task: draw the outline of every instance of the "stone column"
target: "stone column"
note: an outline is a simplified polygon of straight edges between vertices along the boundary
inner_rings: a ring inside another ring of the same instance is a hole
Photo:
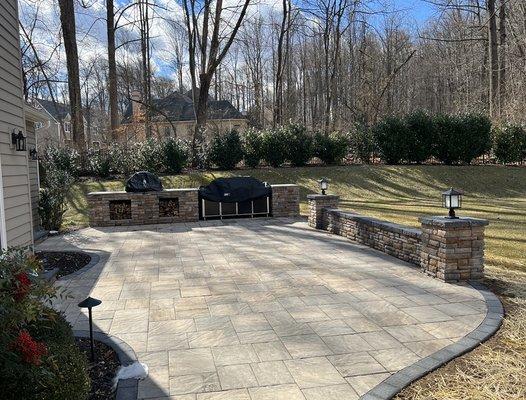
[[[307,196],[308,201],[309,211],[308,222],[309,226],[313,227],[317,229],[323,229],[323,208],[338,208],[340,196],[332,195],[311,194]]]
[[[424,272],[447,282],[455,282],[481,279],[483,275],[484,241],[484,227],[489,224],[487,220],[470,218],[451,219],[443,217],[423,217],[419,219],[422,225],[421,266]]]

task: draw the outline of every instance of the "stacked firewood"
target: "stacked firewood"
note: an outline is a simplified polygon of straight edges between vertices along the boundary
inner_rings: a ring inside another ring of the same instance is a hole
[[[179,215],[179,203],[178,198],[174,198],[166,199],[160,198],[159,201],[159,217],[175,217]]]
[[[131,202],[127,200],[123,200],[119,201],[110,201],[109,205],[110,211],[110,220],[118,220],[131,219],[132,215],[131,210]]]

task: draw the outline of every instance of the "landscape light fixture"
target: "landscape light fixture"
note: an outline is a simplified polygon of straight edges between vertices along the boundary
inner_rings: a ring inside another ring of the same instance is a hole
[[[88,308],[89,316],[89,325],[90,339],[91,361],[93,362],[95,358],[94,350],[93,329],[92,312],[92,308],[97,306],[101,304],[102,302],[103,301],[90,297],[89,297],[84,300],[79,303],[78,302],[78,307],[83,308]]]
[[[31,159],[31,160],[35,161],[38,160],[38,153],[36,148],[34,147],[29,151],[29,155]]]
[[[321,178],[318,182],[321,190],[321,194],[324,195],[326,194],[326,190],[328,189],[328,185],[329,181],[327,178]]]
[[[452,188],[442,193],[443,207],[449,209],[449,214],[447,218],[454,219],[459,218],[455,214],[455,209],[461,208],[462,196],[463,193]]]
[[[17,151],[25,151],[26,149],[26,138],[21,130],[18,131],[18,134],[14,129],[11,136],[12,145],[16,148],[14,149]]]

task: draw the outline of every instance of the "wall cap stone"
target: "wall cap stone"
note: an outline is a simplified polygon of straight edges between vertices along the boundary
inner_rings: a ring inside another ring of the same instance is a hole
[[[184,188],[180,189],[165,189],[161,191],[139,192],[114,191],[109,191],[89,192],[87,196],[94,196],[122,194],[139,195],[157,195],[168,192],[169,193],[180,193],[187,192],[198,191],[198,188]]]
[[[296,187],[299,185],[293,184],[272,184],[269,186],[274,187]]]
[[[340,198],[340,196],[334,195],[313,194],[310,194],[306,196],[308,200],[335,200]]]
[[[489,221],[484,219],[471,218],[467,217],[461,217],[454,219],[449,218],[442,216],[425,216],[418,219],[423,224],[431,225],[443,228],[457,228],[477,226],[485,226],[489,224]]]

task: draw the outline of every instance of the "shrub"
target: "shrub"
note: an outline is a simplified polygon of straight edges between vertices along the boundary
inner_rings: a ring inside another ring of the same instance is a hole
[[[223,135],[217,134],[213,137],[210,146],[210,154],[209,152],[210,161],[221,169],[228,170],[234,169],[237,164],[243,159],[243,150],[240,136],[238,132],[233,130]]]
[[[273,167],[278,167],[282,165],[285,161],[287,156],[287,150],[284,144],[284,136],[283,132],[280,128],[279,130],[266,130],[262,132],[261,138],[262,142],[261,145],[262,153],[262,157],[267,163]]]
[[[77,151],[71,148],[62,148],[51,146],[49,146],[44,149],[43,153],[40,157],[40,163],[44,172],[44,176],[39,177],[45,180],[45,174],[48,169],[56,169],[66,171],[71,175],[75,177],[79,175],[80,169],[80,157]]]
[[[354,158],[361,160],[364,163],[369,163],[371,159],[373,153],[375,149],[375,145],[373,136],[371,130],[364,126],[361,126],[350,132],[350,136],[349,140],[350,144],[350,150]]]
[[[259,164],[262,157],[262,140],[260,132],[254,129],[250,129],[244,134],[242,142],[243,147],[244,161],[247,166],[251,168],[256,168]]]
[[[56,295],[56,290],[53,285],[38,277],[41,267],[40,263],[23,249],[12,248],[0,254],[0,308],[1,312],[0,325],[0,387],[2,387],[2,399],[24,399],[31,400],[56,399],[61,400],[86,398],[89,390],[89,381],[85,358],[73,342],[71,328],[64,318],[46,306]]]
[[[408,131],[408,151],[406,155],[408,161],[419,163],[425,162],[427,160],[433,155],[433,147],[435,140],[435,127],[432,117],[423,111],[417,111],[406,116],[404,120]]]
[[[313,157],[313,150],[312,146],[313,142],[312,137],[308,134],[306,129],[304,126],[297,124],[290,124],[282,128],[283,138],[286,153],[286,159],[289,160],[292,165],[298,167],[303,166]]]
[[[107,151],[100,149],[96,150],[90,150],[87,154],[87,161],[88,171],[90,175],[97,176],[102,178],[106,178],[110,176],[112,165],[112,161],[111,154]]]
[[[141,143],[140,142],[136,143],[132,146],[132,151],[136,151],[138,156],[136,161],[135,170],[143,170],[151,172],[155,174],[162,172],[163,168],[163,154],[161,142],[157,140],[151,138]]]
[[[495,129],[493,133],[493,151],[496,158],[500,163],[510,163],[522,161],[526,147],[526,130],[521,126],[508,125],[504,127]]]
[[[46,170],[45,180],[41,181],[41,188],[39,194],[38,212],[41,219],[42,225],[46,230],[59,230],[63,222],[63,217],[66,210],[67,197],[74,182],[73,176],[66,171],[59,169],[51,168]]]
[[[491,143],[491,123],[487,117],[478,115],[450,116],[452,115],[436,115],[434,121],[436,131],[435,150],[435,156],[441,161],[446,164],[459,163],[459,162],[470,163],[473,159],[482,155],[489,150]]]
[[[136,147],[129,147],[123,144],[114,144],[108,148],[107,153],[111,163],[110,169],[112,173],[123,174],[121,175],[129,176],[133,172],[134,172],[138,163],[138,156],[137,151],[134,151]]]
[[[328,134],[317,132],[314,136],[313,154],[328,165],[340,163],[344,157],[348,154],[350,142],[350,137],[343,133],[336,132]]]
[[[388,164],[398,164],[410,160],[411,144],[410,133],[404,120],[396,117],[389,117],[384,120],[373,127],[373,132],[375,143],[383,160]]]
[[[178,139],[172,138],[167,138],[162,144],[163,161],[164,167],[165,172],[172,173],[180,173],[186,165],[188,160],[188,156],[187,149],[184,143]]]

